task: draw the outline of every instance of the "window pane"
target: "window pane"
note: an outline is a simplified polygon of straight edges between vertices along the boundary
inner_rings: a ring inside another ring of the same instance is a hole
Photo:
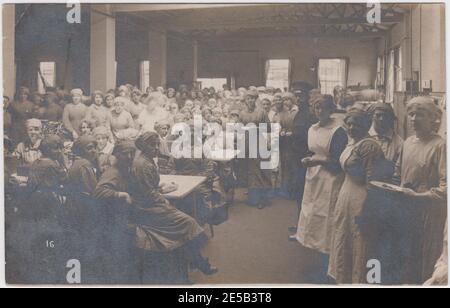
[[[319,59],[319,67],[318,71],[319,81],[319,85],[322,94],[333,94],[333,89],[338,86],[346,87],[346,59]]]
[[[140,64],[140,85],[141,91],[143,91],[145,92],[150,85],[150,61],[146,60],[147,61],[141,61]]]
[[[290,83],[289,79],[290,59],[278,59],[276,60],[268,60],[266,63],[266,87],[272,87],[282,89],[289,88]]]
[[[53,87],[55,86],[56,78],[55,62],[40,62],[39,66],[38,79],[38,92],[42,94],[46,93],[46,87]]]

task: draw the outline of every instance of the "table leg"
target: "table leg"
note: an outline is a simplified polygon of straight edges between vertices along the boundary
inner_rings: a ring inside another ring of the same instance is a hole
[[[209,224],[210,227],[211,237],[214,238],[214,230],[213,225]]]
[[[193,193],[193,214],[194,218],[198,221],[197,212],[197,193],[195,190]]]
[[[193,196],[193,201],[194,203],[193,208],[193,213],[194,217],[198,222],[197,211],[197,193],[198,192],[194,191]],[[212,239],[214,236],[214,232],[213,225],[209,224],[208,223],[210,230]]]

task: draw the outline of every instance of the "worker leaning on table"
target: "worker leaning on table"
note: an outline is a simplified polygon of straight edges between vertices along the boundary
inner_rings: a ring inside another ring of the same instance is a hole
[[[138,137],[135,143],[137,148],[141,153],[135,160],[132,167],[132,183],[129,187],[136,215],[132,216],[137,227],[136,230],[136,240],[137,248],[144,251],[159,252],[173,251],[180,248],[185,250],[188,261],[206,275],[211,275],[216,273],[217,269],[211,266],[208,261],[201,254],[201,250],[207,239],[205,232],[192,217],[182,212],[170,204],[160,191],[160,175],[156,164],[154,158],[158,156],[160,145],[160,139],[158,134],[154,132],[147,132]]]

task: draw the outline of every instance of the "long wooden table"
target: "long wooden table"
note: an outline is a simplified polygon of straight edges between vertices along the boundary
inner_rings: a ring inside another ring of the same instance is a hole
[[[167,199],[172,200],[179,200],[184,198],[195,191],[197,188],[207,180],[207,178],[203,176],[194,176],[172,175],[160,175],[160,183],[174,183],[178,185],[178,189],[175,191],[164,195]]]

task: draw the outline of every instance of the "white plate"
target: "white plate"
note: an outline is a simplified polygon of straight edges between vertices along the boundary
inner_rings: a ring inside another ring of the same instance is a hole
[[[388,183],[376,181],[371,181],[370,184],[375,187],[380,189],[389,191],[394,192],[400,193],[404,192],[404,189],[402,187]]]

